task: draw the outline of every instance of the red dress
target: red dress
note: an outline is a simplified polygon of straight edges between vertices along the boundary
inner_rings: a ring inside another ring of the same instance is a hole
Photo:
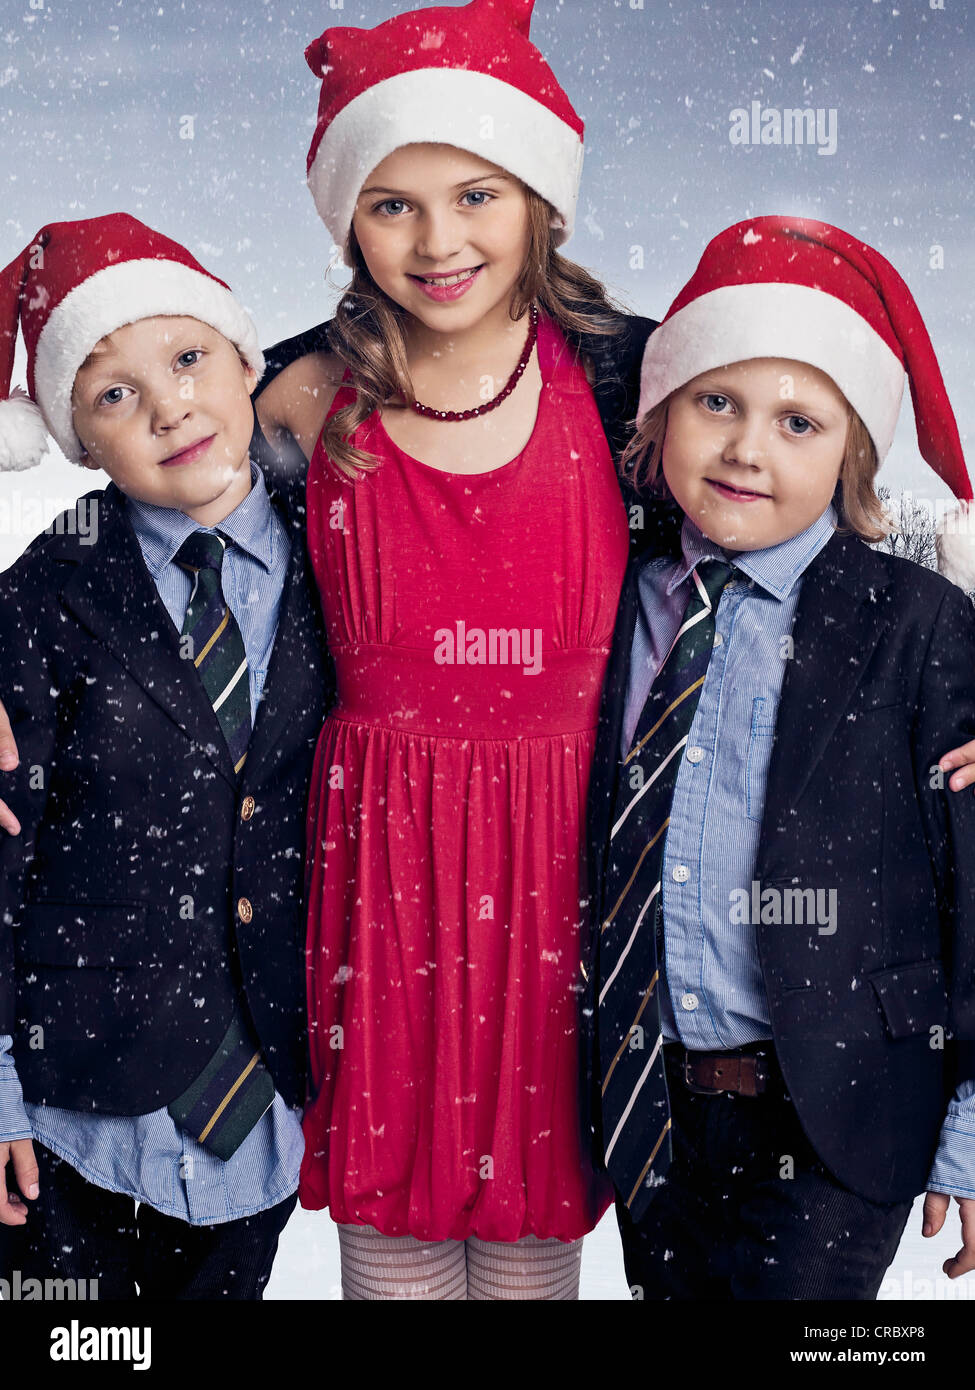
[[[600,693],[627,555],[627,526],[614,468],[590,387],[556,326],[542,315],[537,342],[542,388],[534,433],[519,457],[499,469],[475,476],[445,473],[410,457],[392,442],[376,413],[357,430],[356,443],[382,460],[380,468],[350,485],[331,471],[319,440],[308,473],[308,541],[337,675],[338,704],[325,722],[317,748],[308,820],[308,989],[312,1079],[299,1198],[306,1209],[329,1207],[336,1223],[370,1223],[386,1235],[512,1241],[528,1234],[572,1240],[591,1230],[610,1201],[610,1188],[593,1174],[579,1136],[577,1027],[585,807]],[[341,388],[332,410],[350,402],[352,387]]]

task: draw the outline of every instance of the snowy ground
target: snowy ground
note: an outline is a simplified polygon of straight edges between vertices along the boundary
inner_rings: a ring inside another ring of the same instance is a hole
[[[282,1238],[274,1271],[265,1296],[269,1299],[337,1299],[341,1298],[338,1245],[335,1227],[326,1213],[297,1209]],[[879,1292],[881,1300],[975,1300],[975,1273],[951,1282],[941,1273],[941,1264],[961,1246],[957,1204],[953,1203],[941,1234],[927,1241],[920,1235],[923,1198],[918,1198],[894,1261]],[[628,1300],[615,1216],[610,1209],[595,1232],[586,1239],[583,1256],[581,1298],[593,1300]]]

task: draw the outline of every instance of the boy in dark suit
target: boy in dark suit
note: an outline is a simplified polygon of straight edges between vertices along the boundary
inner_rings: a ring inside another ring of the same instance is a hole
[[[926,1188],[925,1235],[940,1229],[952,1193],[962,1204],[963,1232],[975,1212],[975,804],[947,792],[937,757],[947,737],[975,732],[975,615],[966,594],[936,575],[868,548],[885,530],[872,479],[892,440],[906,369],[914,395],[921,452],[959,498],[972,499],[957,430],[926,331],[906,285],[882,256],[835,228],[806,220],[760,217],[718,235],[646,348],[637,434],[625,458],[638,484],[668,491],[683,513],[680,553],[633,561],[625,583],[604,700],[591,792],[593,927],[588,959],[592,1129],[616,1189],[627,1274],[637,1298],[874,1298],[918,1192]],[[961,513],[942,540],[943,565],[972,590],[970,514]],[[975,1240],[968,1235],[948,1274],[975,1267]]]
[[[10,1288],[73,1278],[91,1297],[209,1298],[260,1299],[282,1230],[296,1202],[305,1080],[303,864],[305,802],[314,748],[330,695],[324,641],[303,548],[303,479],[269,489],[250,457],[252,394],[263,365],[253,325],[226,287],[175,243],[122,214],[48,226],[2,275],[0,299],[5,346],[0,413],[0,464],[29,467],[45,448],[44,423],[68,458],[107,471],[113,482],[58,518],[0,579],[0,689],[21,754],[12,799],[21,813],[22,835],[0,841],[0,1173],[12,1160],[0,1199],[0,1273]],[[27,348],[32,402],[8,391],[19,318]]]

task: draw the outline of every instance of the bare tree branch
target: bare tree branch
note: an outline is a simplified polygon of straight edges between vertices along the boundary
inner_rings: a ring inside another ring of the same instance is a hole
[[[893,495],[888,487],[878,487],[878,497],[896,529],[876,545],[879,550],[908,559],[920,565],[933,569],[937,568],[937,560],[935,543],[936,531],[935,522],[931,510],[912,496],[909,492]]]

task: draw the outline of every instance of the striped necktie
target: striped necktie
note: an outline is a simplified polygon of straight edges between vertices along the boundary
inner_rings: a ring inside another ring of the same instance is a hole
[[[191,574],[193,585],[181,633],[184,653],[192,659],[215,710],[230,751],[235,771],[239,775],[244,763],[251,733],[251,712],[246,652],[239,626],[224,597],[221,578],[226,539],[215,533],[196,530],[181,544],[174,561]]]
[[[192,533],[175,554],[174,561],[191,574],[193,585],[182,628],[183,652],[194,664],[219,720],[238,778],[245,763],[252,728],[247,659],[241,630],[223,595],[221,573],[227,540],[217,534],[198,530]],[[166,1107],[173,1119],[202,1145],[224,1161],[232,1155],[273,1102],[274,1083],[261,1058],[260,1045],[240,998],[230,1025],[212,1058],[189,1088]]]
[[[638,1221],[648,1208],[655,1182],[661,1181],[671,1159],[670,1121],[662,1045],[658,988],[663,942],[661,879],[665,839],[680,759],[686,745],[714,643],[715,615],[720,592],[729,579],[732,567],[723,561],[705,560],[692,573],[694,588],[677,635],[657,674],[635,731],[633,747],[623,760],[618,774],[607,870],[607,916],[600,929],[598,949],[598,1026],[604,1155],[608,1170],[633,1219]]]

